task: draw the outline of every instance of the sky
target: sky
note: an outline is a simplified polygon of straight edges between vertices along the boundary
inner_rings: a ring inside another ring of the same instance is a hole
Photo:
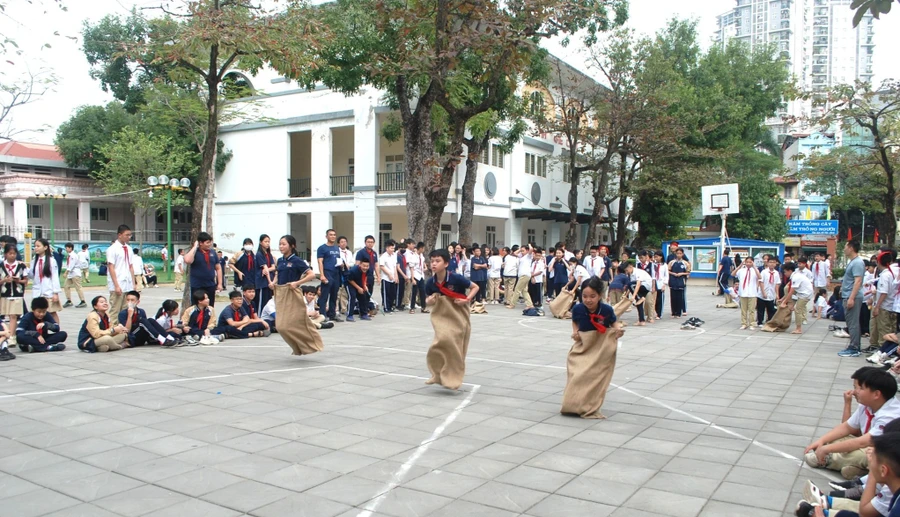
[[[69,118],[80,105],[104,104],[113,99],[89,75],[89,66],[81,49],[80,34],[84,21],[95,22],[108,14],[127,14],[133,6],[145,8],[174,2],[170,0],[62,0],[68,11],[62,11],[53,0],[35,0],[31,3],[14,0],[7,5],[6,13],[0,14],[0,34],[16,41],[23,54],[8,53],[0,65],[0,81],[7,83],[32,73],[45,77],[52,73],[57,82],[53,88],[31,104],[17,108],[11,114],[11,127],[20,130],[44,129],[41,131],[29,131],[16,137],[20,140],[51,144],[57,127]],[[735,0],[632,0],[628,25],[638,33],[651,34],[663,28],[672,17],[697,19],[701,41],[707,46],[716,28],[716,16],[730,9]],[[900,12],[894,12],[875,22],[875,46],[874,65],[875,81],[900,76],[897,61],[891,59],[891,49],[900,49]],[[578,67],[583,59],[573,48],[564,49],[551,43],[547,48]]]

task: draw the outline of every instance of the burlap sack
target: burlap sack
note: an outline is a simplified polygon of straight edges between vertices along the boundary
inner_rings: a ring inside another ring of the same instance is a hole
[[[579,332],[580,339],[574,343],[568,354],[567,363],[567,383],[564,391],[561,412],[565,414],[576,414],[584,418],[600,419],[605,417],[599,413],[614,373],[618,342],[615,336],[617,328],[609,328],[605,334],[597,331]],[[613,327],[619,327],[618,323]]]
[[[789,328],[791,321],[791,312],[789,307],[782,307],[778,304],[778,308],[772,319],[763,326],[760,330],[767,332],[782,332]]]
[[[425,384],[440,384],[446,388],[456,390],[461,386],[465,372],[465,360],[471,332],[471,328],[468,305],[456,304],[454,299],[444,296],[440,296],[432,308],[431,321],[435,335],[426,357],[427,365],[432,376]]]
[[[276,308],[277,328],[279,333],[292,350],[292,355],[298,355],[311,354],[323,350],[324,346],[321,336],[313,323],[307,315],[307,307],[301,289],[295,289],[287,285],[277,285],[274,293]]]
[[[549,305],[551,313],[555,318],[563,319],[571,317],[570,310],[573,304],[573,301],[575,297],[575,290],[568,290],[563,288],[560,293]]]

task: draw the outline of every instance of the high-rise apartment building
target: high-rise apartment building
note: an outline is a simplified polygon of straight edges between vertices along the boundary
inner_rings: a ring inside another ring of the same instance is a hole
[[[723,45],[732,39],[738,39],[753,47],[769,44],[776,45],[798,87],[804,90],[823,90],[837,84],[851,83],[857,80],[872,81],[873,18],[867,14],[856,29],[852,27],[853,10],[849,9],[852,0],[736,0],[735,8],[717,17],[716,41]],[[780,110],[766,122],[781,136],[793,129],[802,129],[803,117],[811,115],[811,102],[798,100],[783,103]]]

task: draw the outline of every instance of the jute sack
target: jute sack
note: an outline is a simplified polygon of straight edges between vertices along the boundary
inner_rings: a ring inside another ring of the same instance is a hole
[[[435,335],[426,357],[427,365],[432,376],[425,384],[440,384],[446,388],[456,390],[461,386],[465,372],[465,359],[470,338],[471,328],[468,304],[458,304],[452,299],[446,296],[440,296],[432,308],[431,321]]]
[[[575,289],[570,290],[563,288],[560,293],[549,305],[551,313],[555,318],[564,319],[571,317],[570,310],[572,306],[572,303],[575,297]]]
[[[761,329],[762,331],[769,332],[782,332],[789,328],[791,323],[791,312],[789,307],[781,307],[779,304],[777,311],[770,321],[765,324]]]
[[[564,391],[561,412],[565,414],[577,414],[583,418],[598,419],[605,418],[600,411],[614,373],[618,344],[618,334],[623,325],[618,321],[603,333],[598,331],[578,332],[578,338],[568,353],[567,362],[567,383]],[[625,298],[614,307],[617,317],[626,311],[631,302]]]
[[[307,307],[301,290],[292,288],[288,285],[277,285],[274,292],[277,315],[277,328],[279,333],[292,350],[292,355],[298,355],[311,354],[323,350],[324,346],[320,333],[307,314]]]

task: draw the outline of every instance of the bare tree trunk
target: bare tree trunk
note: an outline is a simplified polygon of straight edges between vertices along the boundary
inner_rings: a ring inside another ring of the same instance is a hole
[[[620,257],[624,250],[626,235],[626,222],[628,214],[626,199],[627,199],[626,189],[627,185],[627,178],[626,173],[627,165],[624,155],[620,154],[619,172],[618,201],[617,217],[616,236],[614,248]]]
[[[570,150],[570,169],[571,173],[568,197],[569,219],[567,232],[565,237],[566,249],[573,249],[577,246],[578,222],[578,191],[581,171],[576,169],[576,150]]]
[[[459,242],[471,246],[474,240],[473,236],[474,202],[478,168],[478,159],[483,149],[487,146],[490,139],[490,134],[488,133],[481,139],[477,140],[473,138],[465,139],[465,143],[467,147],[466,164],[466,173],[463,185],[460,204],[461,208],[458,221],[459,235]]]
[[[208,169],[206,204],[206,232],[213,236],[214,240],[215,240],[213,217],[213,213],[215,194],[215,177],[216,173],[215,169],[215,165],[217,157],[217,150],[218,144],[217,139],[211,142],[207,139],[207,145],[211,145],[213,149],[212,166]]]
[[[609,180],[609,161],[605,160],[601,164],[599,173],[595,176],[593,189],[594,193],[593,207],[588,230],[584,246],[584,249],[588,249],[593,243],[597,242],[597,227],[601,221],[605,198]]]

